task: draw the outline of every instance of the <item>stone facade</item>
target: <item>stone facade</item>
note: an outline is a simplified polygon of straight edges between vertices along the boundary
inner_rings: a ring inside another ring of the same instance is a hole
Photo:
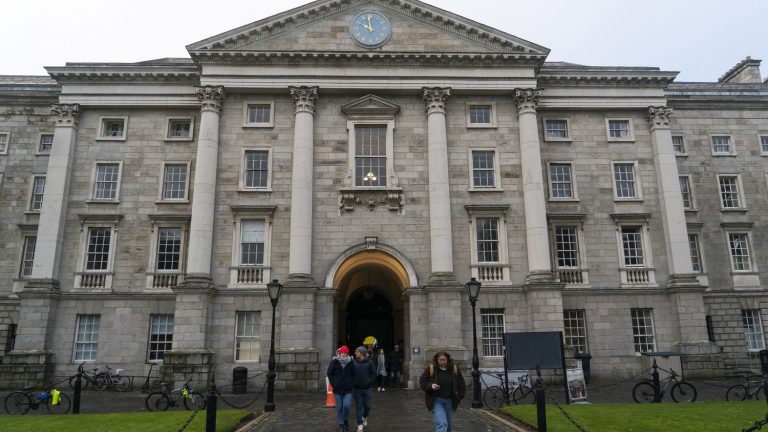
[[[545,61],[550,50],[418,2],[373,0],[320,1],[187,46],[191,57],[128,64],[74,63],[48,69],[50,77],[0,77],[0,138],[7,133],[7,150],[0,162],[0,343],[18,335],[0,370],[0,385],[17,385],[9,377],[22,372],[31,380],[71,373],[82,360],[121,368],[140,376],[164,353],[162,374],[171,379],[206,380],[214,371],[225,384],[234,366],[266,371],[274,317],[278,389],[321,389],[327,362],[339,343],[359,344],[370,332],[388,349],[398,343],[405,350],[409,384],[435,351],[447,348],[468,368],[472,349],[472,313],[463,284],[474,276],[484,284],[477,305],[477,333],[490,331],[489,313],[502,315],[504,331],[577,331],[564,315],[580,312],[594,377],[631,376],[643,369],[637,340],[651,343],[653,350],[680,352],[687,375],[722,375],[727,368],[756,366],[755,352],[748,352],[742,313],[759,320],[764,300],[765,241],[766,171],[760,136],[768,134],[768,89],[759,79],[759,61],[747,59],[725,75],[721,83],[674,83],[675,73],[651,68],[591,67]],[[380,12],[392,22],[392,38],[381,48],[367,49],[349,38],[350,20],[368,9]],[[717,175],[738,175],[742,207],[722,210]],[[750,268],[732,270],[728,232],[748,235]],[[615,165],[631,166],[635,197],[618,197]],[[570,166],[570,196],[559,195],[552,188],[552,166]],[[168,165],[184,170],[180,196],[165,196]],[[481,367],[501,367],[496,343],[481,339]],[[712,154],[712,136],[728,136],[736,151],[724,156]],[[34,175],[47,176],[41,209],[32,209]],[[274,316],[266,285],[275,278],[285,285]],[[691,261],[687,233],[699,234],[701,271]],[[678,176],[689,176],[694,205],[684,209]],[[54,134],[50,154],[39,147],[42,133]],[[569,250],[557,227],[573,228]],[[749,326],[753,343],[764,343],[764,332]],[[265,174],[265,181],[250,188],[246,178]],[[118,167],[114,183],[99,167]],[[189,127],[176,135],[169,132],[177,120]],[[38,248],[31,254],[25,239],[36,235]],[[381,142],[362,135],[374,125]],[[682,136],[685,153],[674,154],[678,136]],[[107,247],[95,240],[95,232],[108,235]],[[491,158],[492,165],[479,166],[475,156]],[[565,255],[579,260],[576,266],[562,264]],[[633,313],[649,313],[646,321],[633,320]],[[263,155],[263,166],[245,163]],[[366,150],[384,165],[371,165]],[[548,129],[565,126],[564,136]],[[123,127],[110,133],[110,121]]]

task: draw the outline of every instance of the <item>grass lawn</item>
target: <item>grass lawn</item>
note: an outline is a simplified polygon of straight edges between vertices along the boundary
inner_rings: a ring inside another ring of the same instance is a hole
[[[578,423],[590,431],[609,432],[709,432],[740,431],[753,425],[757,421],[765,418],[768,407],[764,401],[748,401],[744,402],[709,402],[689,404],[664,403],[660,404],[582,404],[563,406],[564,410]],[[554,404],[547,404],[547,424],[549,432],[566,432],[579,431],[563,415]],[[536,425],[536,407],[532,405],[512,405],[499,410],[529,425]]]
[[[12,416],[4,415],[0,416],[0,431],[29,432],[80,432],[85,431],[120,432],[127,431],[156,432],[178,431],[193,412],[185,411],[110,413],[112,414],[48,415],[44,414],[38,415]],[[216,428],[217,432],[230,432],[239,424],[241,419],[250,413],[248,410],[218,410],[217,415]],[[201,410],[186,430],[205,432],[205,412]]]

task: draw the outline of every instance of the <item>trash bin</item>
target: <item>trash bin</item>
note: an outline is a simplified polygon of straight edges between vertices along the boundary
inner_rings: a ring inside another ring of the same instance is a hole
[[[586,352],[576,352],[573,356],[574,359],[581,361],[584,376],[585,384],[589,384],[590,378],[590,363],[591,355]]]
[[[244,367],[233,367],[232,390],[232,394],[243,394],[247,393],[247,379],[248,369]]]

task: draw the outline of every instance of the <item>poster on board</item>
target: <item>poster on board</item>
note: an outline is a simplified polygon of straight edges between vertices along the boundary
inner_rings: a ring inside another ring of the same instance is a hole
[[[585,400],[587,397],[586,386],[583,371],[581,368],[575,368],[571,369],[567,369],[566,373],[568,386],[569,395],[572,402],[576,401]]]

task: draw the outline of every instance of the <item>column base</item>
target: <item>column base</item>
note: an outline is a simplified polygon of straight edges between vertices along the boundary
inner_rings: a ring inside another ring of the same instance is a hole
[[[551,272],[537,272],[529,274],[523,290],[526,296],[527,308],[529,313],[528,326],[529,331],[563,331],[563,311],[562,292],[565,284],[556,280]]]
[[[164,382],[172,382],[175,387],[191,378],[193,387],[197,392],[204,393],[210,382],[215,363],[215,355],[213,351],[209,349],[175,349],[170,351],[166,351],[163,359],[163,363],[160,368],[160,380]],[[218,381],[226,381],[229,377],[220,377]]]
[[[429,276],[427,284],[428,287],[448,287],[461,286],[461,285],[456,278],[454,272],[434,272]]]
[[[676,344],[681,354],[680,362],[687,378],[694,377],[700,378],[705,377],[721,377],[725,376],[725,368],[724,363],[725,357],[719,346],[709,341],[681,341]]]
[[[33,294],[34,296],[57,295],[60,293],[60,284],[58,280],[52,279],[29,279],[22,290],[19,294],[20,298],[24,294]]]
[[[704,292],[706,288],[700,284],[696,274],[672,274],[668,281],[667,286],[672,292],[687,291],[695,291]]]
[[[526,280],[526,288],[530,287],[532,289],[542,289],[555,288],[562,289],[566,284],[557,281],[553,272],[549,271],[535,271],[528,273]]]
[[[0,364],[0,388],[6,388],[19,389],[28,386],[42,387],[52,381],[55,366],[54,361],[54,352],[43,350],[15,350],[10,352],[6,353],[2,364]]]
[[[173,288],[176,290],[183,291],[206,290],[215,290],[215,286],[210,274],[198,273],[190,273],[185,276],[184,280],[181,284]]]
[[[315,280],[310,274],[298,273],[289,274],[289,275],[284,284],[284,288],[317,288],[319,287]]]

